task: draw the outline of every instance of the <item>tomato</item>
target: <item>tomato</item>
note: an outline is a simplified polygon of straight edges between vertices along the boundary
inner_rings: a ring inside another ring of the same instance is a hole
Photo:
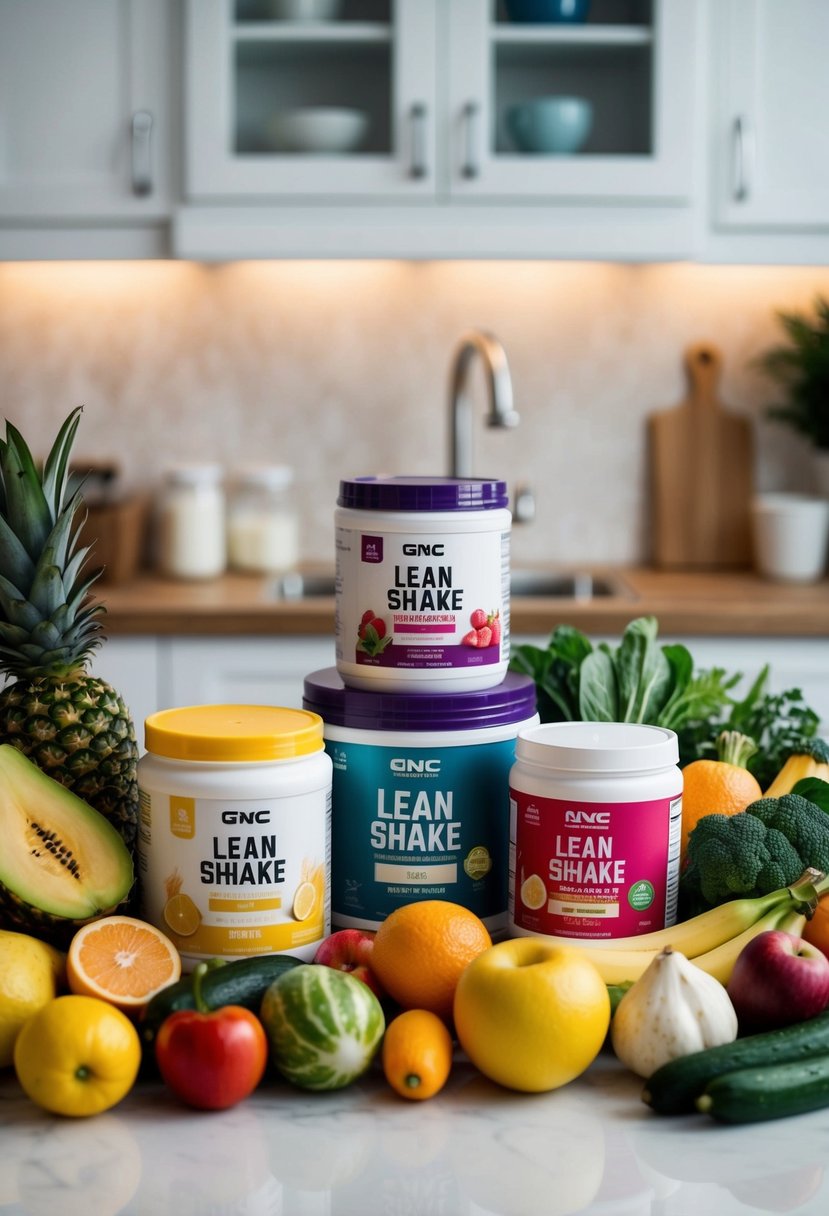
[[[201,962],[194,971],[193,982],[196,1009],[175,1011],[162,1023],[155,1041],[155,1055],[162,1078],[171,1090],[188,1105],[205,1110],[220,1110],[233,1106],[253,1092],[264,1074],[268,1057],[268,1041],[263,1027],[254,1014],[241,1006],[229,1005],[210,1012],[201,997],[201,980],[209,965]]]

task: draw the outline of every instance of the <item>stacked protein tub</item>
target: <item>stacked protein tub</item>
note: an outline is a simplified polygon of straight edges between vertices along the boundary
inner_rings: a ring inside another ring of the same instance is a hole
[[[326,748],[333,762],[331,898],[333,926],[375,929],[397,906],[421,899],[446,899],[462,904],[480,916],[495,937],[506,929],[509,879],[509,779],[518,731],[537,723],[534,682],[509,670],[509,559],[511,519],[505,482],[496,479],[368,478],[341,481],[336,518],[336,667],[311,674],[305,681],[304,706],[323,717]]]

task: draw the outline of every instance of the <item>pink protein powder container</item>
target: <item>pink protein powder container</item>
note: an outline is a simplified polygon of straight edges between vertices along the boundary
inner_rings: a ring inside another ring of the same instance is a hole
[[[516,744],[516,760],[510,772],[510,831],[509,932],[513,935],[546,935],[599,940],[646,933],[675,924],[677,911],[683,780],[678,764],[678,739],[673,731],[655,726],[608,722],[561,722],[521,729]]]

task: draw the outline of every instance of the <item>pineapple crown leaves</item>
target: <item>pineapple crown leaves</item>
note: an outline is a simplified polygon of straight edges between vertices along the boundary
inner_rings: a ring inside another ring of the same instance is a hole
[[[43,670],[69,671],[100,642],[102,606],[85,603],[98,572],[84,578],[82,572],[90,549],[78,546],[81,521],[75,526],[83,502],[79,491],[67,498],[70,452],[82,411],[78,406],[64,422],[46,460],[41,477],[26,443],[19,431],[7,421],[6,440],[0,440],[0,655],[0,666],[17,675],[31,675]]]

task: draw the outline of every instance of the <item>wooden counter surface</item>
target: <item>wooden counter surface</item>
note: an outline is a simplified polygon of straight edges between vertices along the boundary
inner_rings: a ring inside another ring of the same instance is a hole
[[[593,572],[612,579],[617,593],[590,599],[512,597],[512,630],[515,635],[547,635],[557,623],[568,623],[590,634],[618,634],[634,616],[656,615],[662,634],[724,636],[829,637],[829,578],[808,586],[773,584],[751,573],[667,573],[645,568],[604,569]],[[271,580],[234,575],[207,582],[176,582],[148,575],[123,586],[100,586],[98,593],[107,606],[106,631],[110,636],[163,635],[206,636],[310,636],[333,635],[334,626],[333,598],[311,598],[300,601],[278,601]]]

